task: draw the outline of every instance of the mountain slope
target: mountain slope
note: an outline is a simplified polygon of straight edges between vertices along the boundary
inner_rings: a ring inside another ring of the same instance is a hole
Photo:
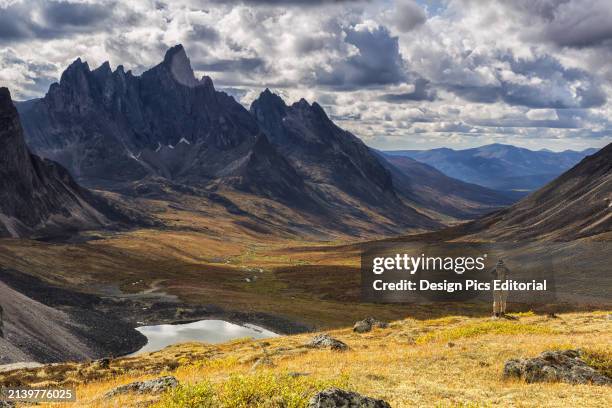
[[[407,219],[414,227],[429,228],[436,227],[436,223],[407,205],[397,196],[391,175],[369,148],[357,137],[335,125],[316,102],[311,105],[303,99],[289,106],[278,96],[266,89],[251,105],[250,111],[277,150],[292,164],[305,183],[317,192],[320,197],[337,211],[348,211],[357,214],[361,207],[408,226]],[[359,217],[367,217],[365,213]]]
[[[15,237],[35,235],[49,235],[60,234],[65,231],[100,227],[111,225],[111,218],[120,215],[111,213],[109,204],[78,186],[63,167],[51,161],[42,159],[30,153],[25,143],[18,115],[7,88],[0,88],[0,237],[10,236]]]
[[[467,183],[447,176],[433,167],[410,158],[401,156],[386,155],[380,154],[384,163],[390,163],[387,167],[393,176],[394,184],[398,190],[408,198],[422,206],[459,219],[473,219],[511,204],[516,201],[516,196],[496,191],[474,184]]]
[[[584,159],[574,167],[550,183],[511,207],[464,226],[466,232],[479,236],[502,240],[512,240],[547,239],[564,241],[606,233],[612,231],[612,143],[598,152]]]
[[[472,149],[458,150],[444,148],[421,151],[413,150],[389,151],[386,155],[409,157],[429,165],[451,177],[497,190],[505,190],[530,191],[539,188],[576,164],[587,155],[593,153],[592,148],[579,152],[568,150],[558,153],[546,150],[534,151],[509,145],[491,144]]]

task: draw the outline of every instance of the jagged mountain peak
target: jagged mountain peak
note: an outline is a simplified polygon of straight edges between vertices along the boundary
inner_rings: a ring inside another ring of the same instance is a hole
[[[250,108],[251,113],[259,120],[265,121],[268,116],[272,115],[276,117],[276,120],[280,120],[284,116],[287,109],[287,106],[283,99],[278,95],[270,91],[267,87],[259,96],[256,100],[253,101]]]
[[[178,44],[170,48],[166,53],[163,62],[158,66],[162,66],[168,69],[176,81],[186,86],[192,87],[196,86],[200,83],[195,76],[191,63],[182,44]]]
[[[22,130],[17,111],[12,101],[10,91],[3,86],[0,90],[0,174],[3,177],[14,177],[31,178],[31,173],[25,164],[28,160],[29,154],[22,134]],[[0,180],[0,186],[1,184],[7,180]]]
[[[111,69],[109,61],[106,61],[97,68],[92,71],[92,72],[97,73],[102,75],[107,76],[112,74],[112,69]]]
[[[214,91],[214,86],[212,78],[209,76],[203,76],[201,80],[200,81],[201,86]]]
[[[62,74],[60,80],[60,84],[71,83],[78,79],[80,75],[91,72],[89,66],[87,62],[83,62],[80,57],[79,57],[70,64]]]
[[[186,52],[183,45],[181,44],[177,44],[177,45],[170,47],[166,52],[164,58],[164,62],[171,62],[175,55],[179,54],[183,54],[186,58]]]

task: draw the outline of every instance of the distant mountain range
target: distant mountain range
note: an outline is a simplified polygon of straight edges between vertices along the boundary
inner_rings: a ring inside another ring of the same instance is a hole
[[[460,151],[447,148],[441,148],[429,150],[407,150],[389,151],[383,152],[389,157],[409,157],[416,160],[434,167],[448,176],[496,190],[506,191],[523,191],[525,194],[538,188],[549,182],[590,154],[594,153],[598,149],[588,149],[579,152],[570,150],[559,152],[554,152],[547,150],[533,151],[528,149],[502,144],[492,144]]]
[[[85,186],[130,193],[161,190],[153,185],[170,182],[177,191],[188,192],[198,189],[204,198],[213,194],[235,212],[236,201],[252,199],[265,200],[249,206],[255,220],[270,219],[269,206],[280,206],[273,213],[284,218],[275,220],[296,230],[336,230],[353,235],[437,229],[450,220],[473,218],[510,204],[513,199],[507,195],[452,179],[425,165],[393,163],[369,148],[357,137],[335,125],[317,103],[310,104],[304,100],[289,106],[278,96],[266,89],[252,105],[250,112],[225,93],[216,91],[210,77],[196,78],[183,48],[180,44],[169,50],[160,64],[137,76],[119,66],[113,72],[107,62],[92,71],[80,58],[71,64],[43,98],[18,104],[28,144],[37,154],[61,163]]]
[[[547,185],[510,207],[460,227],[465,233],[483,238],[504,241],[521,241],[538,239],[566,241],[609,233],[612,229],[612,143],[599,151],[585,158],[578,164]]]
[[[18,115],[7,88],[0,88],[0,237],[21,237],[62,235],[69,231],[99,228],[107,228],[118,222],[130,222],[129,212],[124,211],[118,204],[80,187],[62,166],[50,160],[41,158],[30,153],[26,145]]]

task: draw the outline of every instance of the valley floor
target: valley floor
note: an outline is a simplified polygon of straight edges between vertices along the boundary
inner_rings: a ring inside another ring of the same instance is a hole
[[[313,335],[305,334],[256,341],[245,339],[219,345],[191,344],[177,345],[149,355],[112,360],[107,368],[101,368],[98,363],[66,364],[0,374],[0,381],[5,384],[46,386],[77,384],[78,407],[137,407],[155,403],[157,407],[208,407],[206,400],[228,407],[271,407],[300,406],[321,387],[336,385],[388,401],[392,407],[475,407],[498,406],[521,407],[603,407],[612,405],[612,394],[607,386],[548,383],[527,384],[502,378],[502,368],[507,359],[521,357],[533,357],[546,350],[581,348],[589,362],[610,375],[612,368],[612,332],[609,312],[598,312],[560,314],[557,319],[531,313],[516,314],[519,320],[501,320],[456,316],[427,320],[406,319],[392,322],[389,328],[358,335],[348,328],[327,332],[351,347],[346,352],[312,349],[303,346]],[[103,395],[115,386],[137,380],[153,378],[162,375],[174,375],[184,386],[180,392],[159,396],[127,395],[108,398]],[[74,408],[73,404],[54,404],[48,406]],[[254,363],[263,358],[268,362],[254,367]]]

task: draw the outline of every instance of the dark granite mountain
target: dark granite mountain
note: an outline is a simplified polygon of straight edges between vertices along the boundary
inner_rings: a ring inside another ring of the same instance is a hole
[[[316,102],[311,105],[303,99],[289,107],[278,95],[266,90],[252,104],[250,110],[275,147],[292,163],[308,183],[322,187],[327,200],[332,201],[349,196],[376,206],[406,205],[443,216],[465,219],[479,216],[513,203],[512,197],[481,187],[450,178],[429,166],[404,157],[387,157],[367,147],[359,138],[335,125]]]
[[[285,224],[292,224],[297,214],[307,230],[311,226],[357,234],[361,232],[392,233],[411,229],[423,230],[439,228],[442,221],[451,217],[468,218],[491,211],[508,202],[505,197],[477,196],[464,200],[434,198],[435,194],[444,194],[444,189],[436,190],[425,200],[416,175],[410,183],[400,182],[399,172],[364,144],[360,139],[336,126],[317,103],[310,104],[304,100],[289,106],[267,89],[252,106],[250,112],[225,93],[216,91],[210,78],[196,79],[184,49],[179,44],[169,50],[160,64],[137,76],[119,66],[114,72],[107,63],[93,70],[79,58],[64,72],[59,83],[53,84],[44,98],[20,104],[28,144],[36,153],[62,163],[83,185],[119,191],[160,191],[158,187],[134,190],[134,183],[152,185],[162,181],[236,198],[234,192],[273,201],[250,207],[258,220],[269,218],[270,214],[283,214]],[[272,212],[269,206],[283,205],[285,209]]]
[[[428,150],[411,150],[389,151],[384,153],[389,156],[399,156],[408,157],[429,165],[449,176],[460,180],[497,190],[506,190],[523,191],[523,195],[540,187],[551,181],[576,164],[587,155],[594,153],[597,149],[588,149],[580,152],[569,150],[561,152],[554,152],[546,150],[534,151],[509,145],[499,144],[492,144],[470,149],[458,150],[443,148]]]
[[[391,175],[360,139],[335,125],[316,102],[311,105],[303,99],[293,105],[289,106],[277,95],[266,89],[252,104],[250,110],[273,145],[293,165],[300,176],[309,184],[317,188],[326,201],[333,203],[351,199],[361,201],[373,206],[391,207],[396,205],[399,210],[402,204],[394,189]]]
[[[110,226],[113,220],[128,219],[123,214],[104,198],[97,196],[78,186],[66,170],[56,163],[39,157],[30,153],[26,145],[18,114],[7,88],[0,88],[0,237],[47,236],[62,235],[71,231]]]
[[[518,241],[540,239],[565,241],[612,232],[612,143],[597,152],[585,158],[578,164],[550,183],[509,208],[468,224],[461,228],[465,233],[498,240]]]
[[[272,148],[249,113],[231,97],[215,90],[211,78],[196,79],[183,47],[179,45],[169,49],[161,63],[137,77],[120,66],[113,72],[107,62],[93,71],[78,58],[63,74],[59,84],[53,84],[45,97],[24,106],[22,112],[28,143],[38,153],[62,163],[85,185],[108,188],[154,176],[194,186],[213,188],[226,185],[301,206],[316,206],[292,167]]]
[[[428,229],[438,227],[439,223],[403,204],[395,195],[389,174],[377,161],[367,156],[367,147],[353,136],[349,144],[354,150],[347,150],[342,165],[355,174],[363,171],[364,177],[353,180],[349,173],[339,173],[327,185],[320,179],[305,177],[303,164],[311,165],[308,159],[287,155],[270,142],[253,116],[230,96],[215,90],[210,78],[196,79],[184,49],[180,45],[170,49],[161,63],[137,77],[120,66],[113,72],[107,63],[93,70],[79,58],[64,72],[58,84],[53,84],[44,98],[21,105],[28,144],[38,153],[63,163],[84,185],[122,191],[129,190],[132,182],[160,177],[179,184],[222,192],[229,189],[270,199],[298,212],[308,214],[312,223],[322,223],[333,229],[346,229],[344,219],[353,218],[358,223],[378,223],[388,232],[411,228]],[[337,167],[312,169],[311,175],[317,172],[336,172]],[[327,120],[326,126],[331,126],[343,137],[350,137]],[[329,189],[348,180],[350,188]],[[330,149],[336,148],[329,139]]]

